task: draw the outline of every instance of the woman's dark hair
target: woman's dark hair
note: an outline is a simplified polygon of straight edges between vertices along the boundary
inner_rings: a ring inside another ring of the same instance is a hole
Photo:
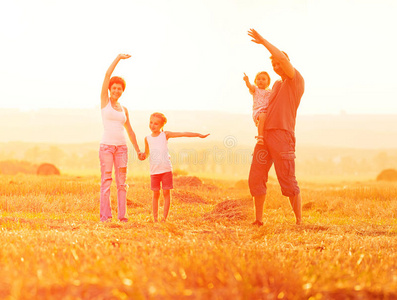
[[[123,78],[116,76],[115,76],[111,78],[109,82],[109,86],[108,89],[110,90],[113,84],[121,84],[124,92],[126,85],[126,84],[125,80]]]

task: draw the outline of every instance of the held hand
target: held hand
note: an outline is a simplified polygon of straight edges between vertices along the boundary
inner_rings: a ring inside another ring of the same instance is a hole
[[[146,159],[146,154],[141,152],[139,152],[138,155],[138,159],[142,161]]]
[[[201,134],[197,137],[204,138],[205,138],[211,134],[207,134],[205,135]]]
[[[248,35],[254,39],[250,40],[258,44],[262,44],[264,43],[264,39],[256,30],[252,29],[251,28],[248,32]]]

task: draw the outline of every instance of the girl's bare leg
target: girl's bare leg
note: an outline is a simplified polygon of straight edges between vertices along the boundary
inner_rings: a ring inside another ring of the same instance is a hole
[[[171,195],[170,190],[163,190],[164,202],[164,211],[163,215],[164,217],[164,221],[166,220],[169,212],[170,206]]]
[[[160,191],[153,191],[152,207],[153,211],[153,217],[155,222],[158,222],[158,206],[160,194]]]

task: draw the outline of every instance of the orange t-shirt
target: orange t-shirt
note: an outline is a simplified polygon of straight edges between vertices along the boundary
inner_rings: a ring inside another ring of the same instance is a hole
[[[293,78],[288,78],[283,81],[279,80],[274,83],[270,96],[267,115],[265,123],[265,130],[274,129],[281,129],[293,132],[295,131],[296,116],[297,110],[304,92],[304,80],[300,73],[295,68],[295,74]]]

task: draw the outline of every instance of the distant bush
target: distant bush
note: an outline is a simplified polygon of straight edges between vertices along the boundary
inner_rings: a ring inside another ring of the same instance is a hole
[[[34,174],[35,174],[37,169],[37,165],[31,163],[26,161],[11,160],[7,160],[5,161],[0,161],[0,173],[3,174],[14,175],[19,173]]]
[[[377,176],[376,180],[379,181],[397,181],[397,170],[393,169],[385,169]]]

